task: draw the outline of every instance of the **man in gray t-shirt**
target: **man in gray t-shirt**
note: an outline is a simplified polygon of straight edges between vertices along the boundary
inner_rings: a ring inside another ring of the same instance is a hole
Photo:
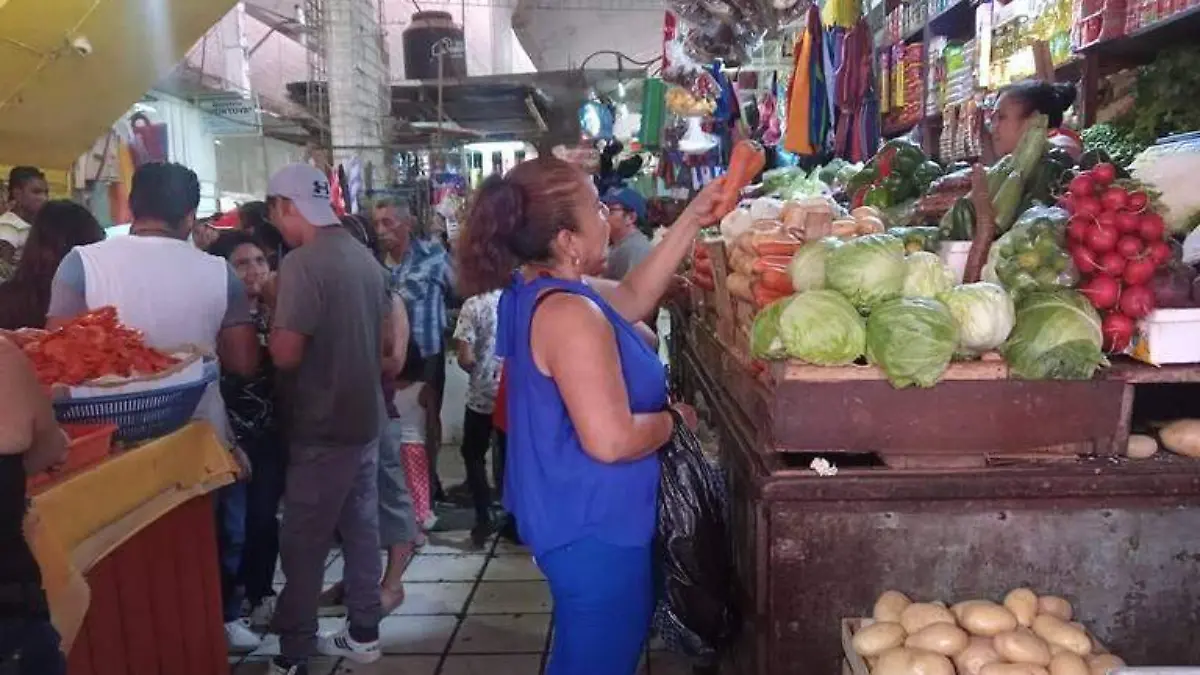
[[[602,201],[608,209],[608,219],[611,245],[606,264],[605,277],[615,281],[620,281],[650,253],[652,246],[648,237],[641,231],[640,226],[646,219],[646,202],[637,192],[630,188],[618,188],[610,191],[603,196]]]
[[[293,250],[281,262],[277,283],[263,289],[268,304],[274,304],[269,346],[274,366],[283,375],[283,431],[289,442],[289,462],[280,539],[281,561],[286,583],[277,604],[274,627],[281,640],[281,654],[274,662],[272,673],[301,674],[314,651],[366,664],[381,657],[377,630],[381,612],[377,475],[379,438],[384,410],[381,388],[382,356],[390,348],[390,302],[384,272],[368,251],[343,228],[331,207],[328,180],[315,168],[296,163],[277,172],[268,183],[268,205],[271,219]],[[340,633],[317,637],[317,614],[325,561],[336,532],[342,543],[347,624]]]

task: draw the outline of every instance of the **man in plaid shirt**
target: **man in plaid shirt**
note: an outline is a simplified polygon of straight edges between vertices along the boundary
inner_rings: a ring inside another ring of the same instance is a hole
[[[438,477],[436,460],[442,437],[440,416],[446,377],[445,335],[448,323],[447,301],[453,292],[455,280],[450,257],[445,247],[438,241],[414,236],[413,227],[416,220],[405,207],[389,200],[375,203],[373,218],[381,249],[385,254],[384,263],[392,273],[394,283],[405,303],[409,316],[412,339],[417,343],[424,363],[424,382],[430,387],[436,401],[428,408],[426,446],[429,457],[431,487],[436,500],[444,500],[442,486]]]

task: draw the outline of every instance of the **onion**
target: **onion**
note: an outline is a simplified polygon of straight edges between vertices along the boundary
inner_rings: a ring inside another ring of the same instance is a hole
[[[1157,306],[1164,308],[1186,308],[1200,304],[1193,296],[1194,289],[1199,287],[1195,285],[1196,273],[1188,267],[1183,265],[1168,265],[1157,271],[1149,285],[1153,293]]]

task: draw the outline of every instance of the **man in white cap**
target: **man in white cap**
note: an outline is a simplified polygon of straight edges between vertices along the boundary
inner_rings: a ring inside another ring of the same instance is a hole
[[[381,390],[382,355],[390,350],[390,307],[384,272],[370,254],[341,224],[331,205],[327,177],[306,164],[292,164],[273,175],[268,184],[268,216],[292,250],[281,262],[276,283],[263,291],[269,305],[273,305],[269,350],[275,367],[282,373],[284,403],[282,429],[289,442],[289,458],[280,541],[282,569],[287,581],[277,603],[274,627],[281,637],[281,655],[274,660],[271,672],[280,675],[304,675],[314,651],[368,664],[381,657],[377,630],[381,612],[377,472],[379,435],[385,413]],[[317,637],[318,598],[322,588],[325,562],[336,532],[342,543],[347,624],[338,634]]]

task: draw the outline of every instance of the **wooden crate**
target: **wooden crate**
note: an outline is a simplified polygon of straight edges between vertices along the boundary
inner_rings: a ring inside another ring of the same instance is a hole
[[[1078,455],[1118,455],[1124,452],[1131,408],[1125,383],[1102,377],[1087,381],[1031,381],[1012,379],[1003,361],[953,363],[936,387],[895,389],[878,368],[867,366],[822,367],[793,362],[773,363],[762,373],[714,333],[697,329],[693,342],[701,362],[707,365],[754,434],[753,444],[764,452],[833,454],[840,453],[872,453],[893,468],[970,468],[1015,461],[1074,461]]]

